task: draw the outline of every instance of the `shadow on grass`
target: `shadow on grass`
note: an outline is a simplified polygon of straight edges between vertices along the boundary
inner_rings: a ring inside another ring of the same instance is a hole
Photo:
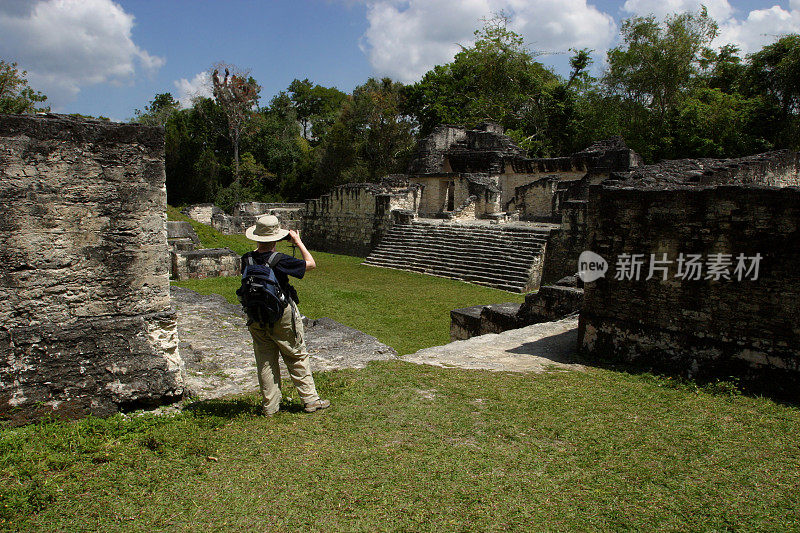
[[[658,385],[679,390],[700,391],[713,395],[732,398],[739,396],[767,399],[781,405],[800,408],[800,395],[796,376],[787,376],[779,372],[758,374],[742,373],[727,375],[722,372],[717,375],[712,374],[689,377],[682,372],[651,365],[591,358],[579,354],[575,361],[585,366],[642,377],[647,380],[658,381]]]
[[[260,403],[257,398],[228,398],[224,399],[217,399],[199,400],[191,403],[183,409],[189,412],[196,416],[203,417],[216,417],[233,419],[244,416],[263,416]],[[303,406],[297,402],[285,400],[281,401],[280,412],[291,413],[298,413],[303,412]]]

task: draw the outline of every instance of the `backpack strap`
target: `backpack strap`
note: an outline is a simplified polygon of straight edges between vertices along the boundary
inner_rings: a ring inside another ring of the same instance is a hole
[[[246,261],[247,263],[242,271],[242,277],[244,278],[248,273],[248,268],[255,265],[256,264],[252,255],[252,253],[249,253],[245,255]]]
[[[281,260],[280,256],[278,252],[272,252],[271,256],[268,258],[267,263],[269,267],[274,269],[275,265]]]

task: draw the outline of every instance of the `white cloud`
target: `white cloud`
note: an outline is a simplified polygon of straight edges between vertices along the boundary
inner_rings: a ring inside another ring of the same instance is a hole
[[[482,25],[482,19],[501,11],[510,15],[510,29],[520,33],[533,50],[548,52],[565,52],[570,48],[589,47],[601,52],[611,44],[617,31],[613,18],[586,4],[586,0],[464,0],[457,2],[446,0],[373,0],[368,3],[367,15],[369,26],[362,39],[362,49],[367,55],[372,66],[378,75],[386,75],[404,82],[414,82],[435,65],[449,62],[460,49],[458,45],[468,46],[474,43],[474,30]]]
[[[173,82],[178,91],[178,100],[183,108],[191,107],[193,99],[197,97],[212,97],[212,91],[211,83],[208,72],[204,71],[195,75],[190,82],[185,77]]]
[[[703,4],[708,8],[709,15],[719,23],[719,34],[713,45],[718,46],[731,43],[738,46],[743,54],[757,51],[762,47],[773,42],[783,34],[800,32],[800,0],[790,0],[788,11],[777,5],[767,8],[749,11],[745,18],[739,18],[727,0],[627,0],[622,8],[630,13],[643,16],[653,14],[660,18],[673,13],[687,11],[698,11]]]
[[[28,79],[32,87],[48,95],[48,103],[57,107],[74,98],[84,86],[105,83],[121,84],[132,82],[139,69],[152,74],[165,64],[165,59],[150,54],[136,45],[130,37],[135,18],[111,0],[48,0],[31,3],[24,10],[21,2],[14,1],[0,7],[0,44],[5,58],[17,61],[28,73]]]
[[[731,19],[720,24],[720,32],[715,44],[719,45],[729,43],[736,44],[741,50],[742,54],[756,52],[764,46],[777,40],[780,36],[790,33],[800,33],[800,0],[793,0],[790,4],[790,11],[785,10],[778,6],[774,6],[767,9],[755,10],[751,11],[744,20]]]
[[[734,10],[727,0],[628,0],[623,4],[623,9],[628,12],[636,15],[643,16],[654,15],[658,18],[663,18],[671,14],[689,11],[696,12],[700,10],[701,6],[706,6],[708,13],[714,20],[721,21],[726,20],[732,16]]]

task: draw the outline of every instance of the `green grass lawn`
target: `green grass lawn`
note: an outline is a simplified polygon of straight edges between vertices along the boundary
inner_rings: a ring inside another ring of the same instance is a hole
[[[307,416],[289,385],[280,414],[269,418],[259,416],[257,395],[191,403],[181,413],[168,416],[143,414],[0,429],[0,530],[23,531],[459,531],[800,531],[800,409],[739,394],[729,388],[706,389],[672,379],[595,368],[530,375],[436,368],[395,361],[374,363],[361,370],[342,370],[315,374],[319,391],[334,404],[327,410]],[[320,268],[298,284],[306,313],[331,316],[390,341],[398,323],[397,347],[435,343],[440,333],[415,333],[411,326],[437,320],[439,300],[471,286],[434,278],[360,266],[357,259],[319,254]],[[231,280],[204,286],[228,294]],[[343,311],[343,300],[368,311]]]
[[[800,529],[799,410],[761,399],[711,394],[655,377],[597,370],[529,375],[446,369],[385,361],[360,370],[344,370],[317,374],[318,389],[334,403],[330,409],[307,416],[296,401],[284,403],[284,411],[271,418],[257,416],[257,397],[200,402],[173,418],[148,415],[34,425],[0,432],[0,528],[28,531],[613,531],[787,531]]]

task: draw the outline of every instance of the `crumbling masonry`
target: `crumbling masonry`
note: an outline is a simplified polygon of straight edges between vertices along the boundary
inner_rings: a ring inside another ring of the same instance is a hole
[[[19,424],[47,415],[69,418],[93,414],[102,417],[126,408],[172,401],[181,397],[183,390],[175,314],[170,312],[163,129],[58,116],[0,115],[0,271],[0,416]]]

